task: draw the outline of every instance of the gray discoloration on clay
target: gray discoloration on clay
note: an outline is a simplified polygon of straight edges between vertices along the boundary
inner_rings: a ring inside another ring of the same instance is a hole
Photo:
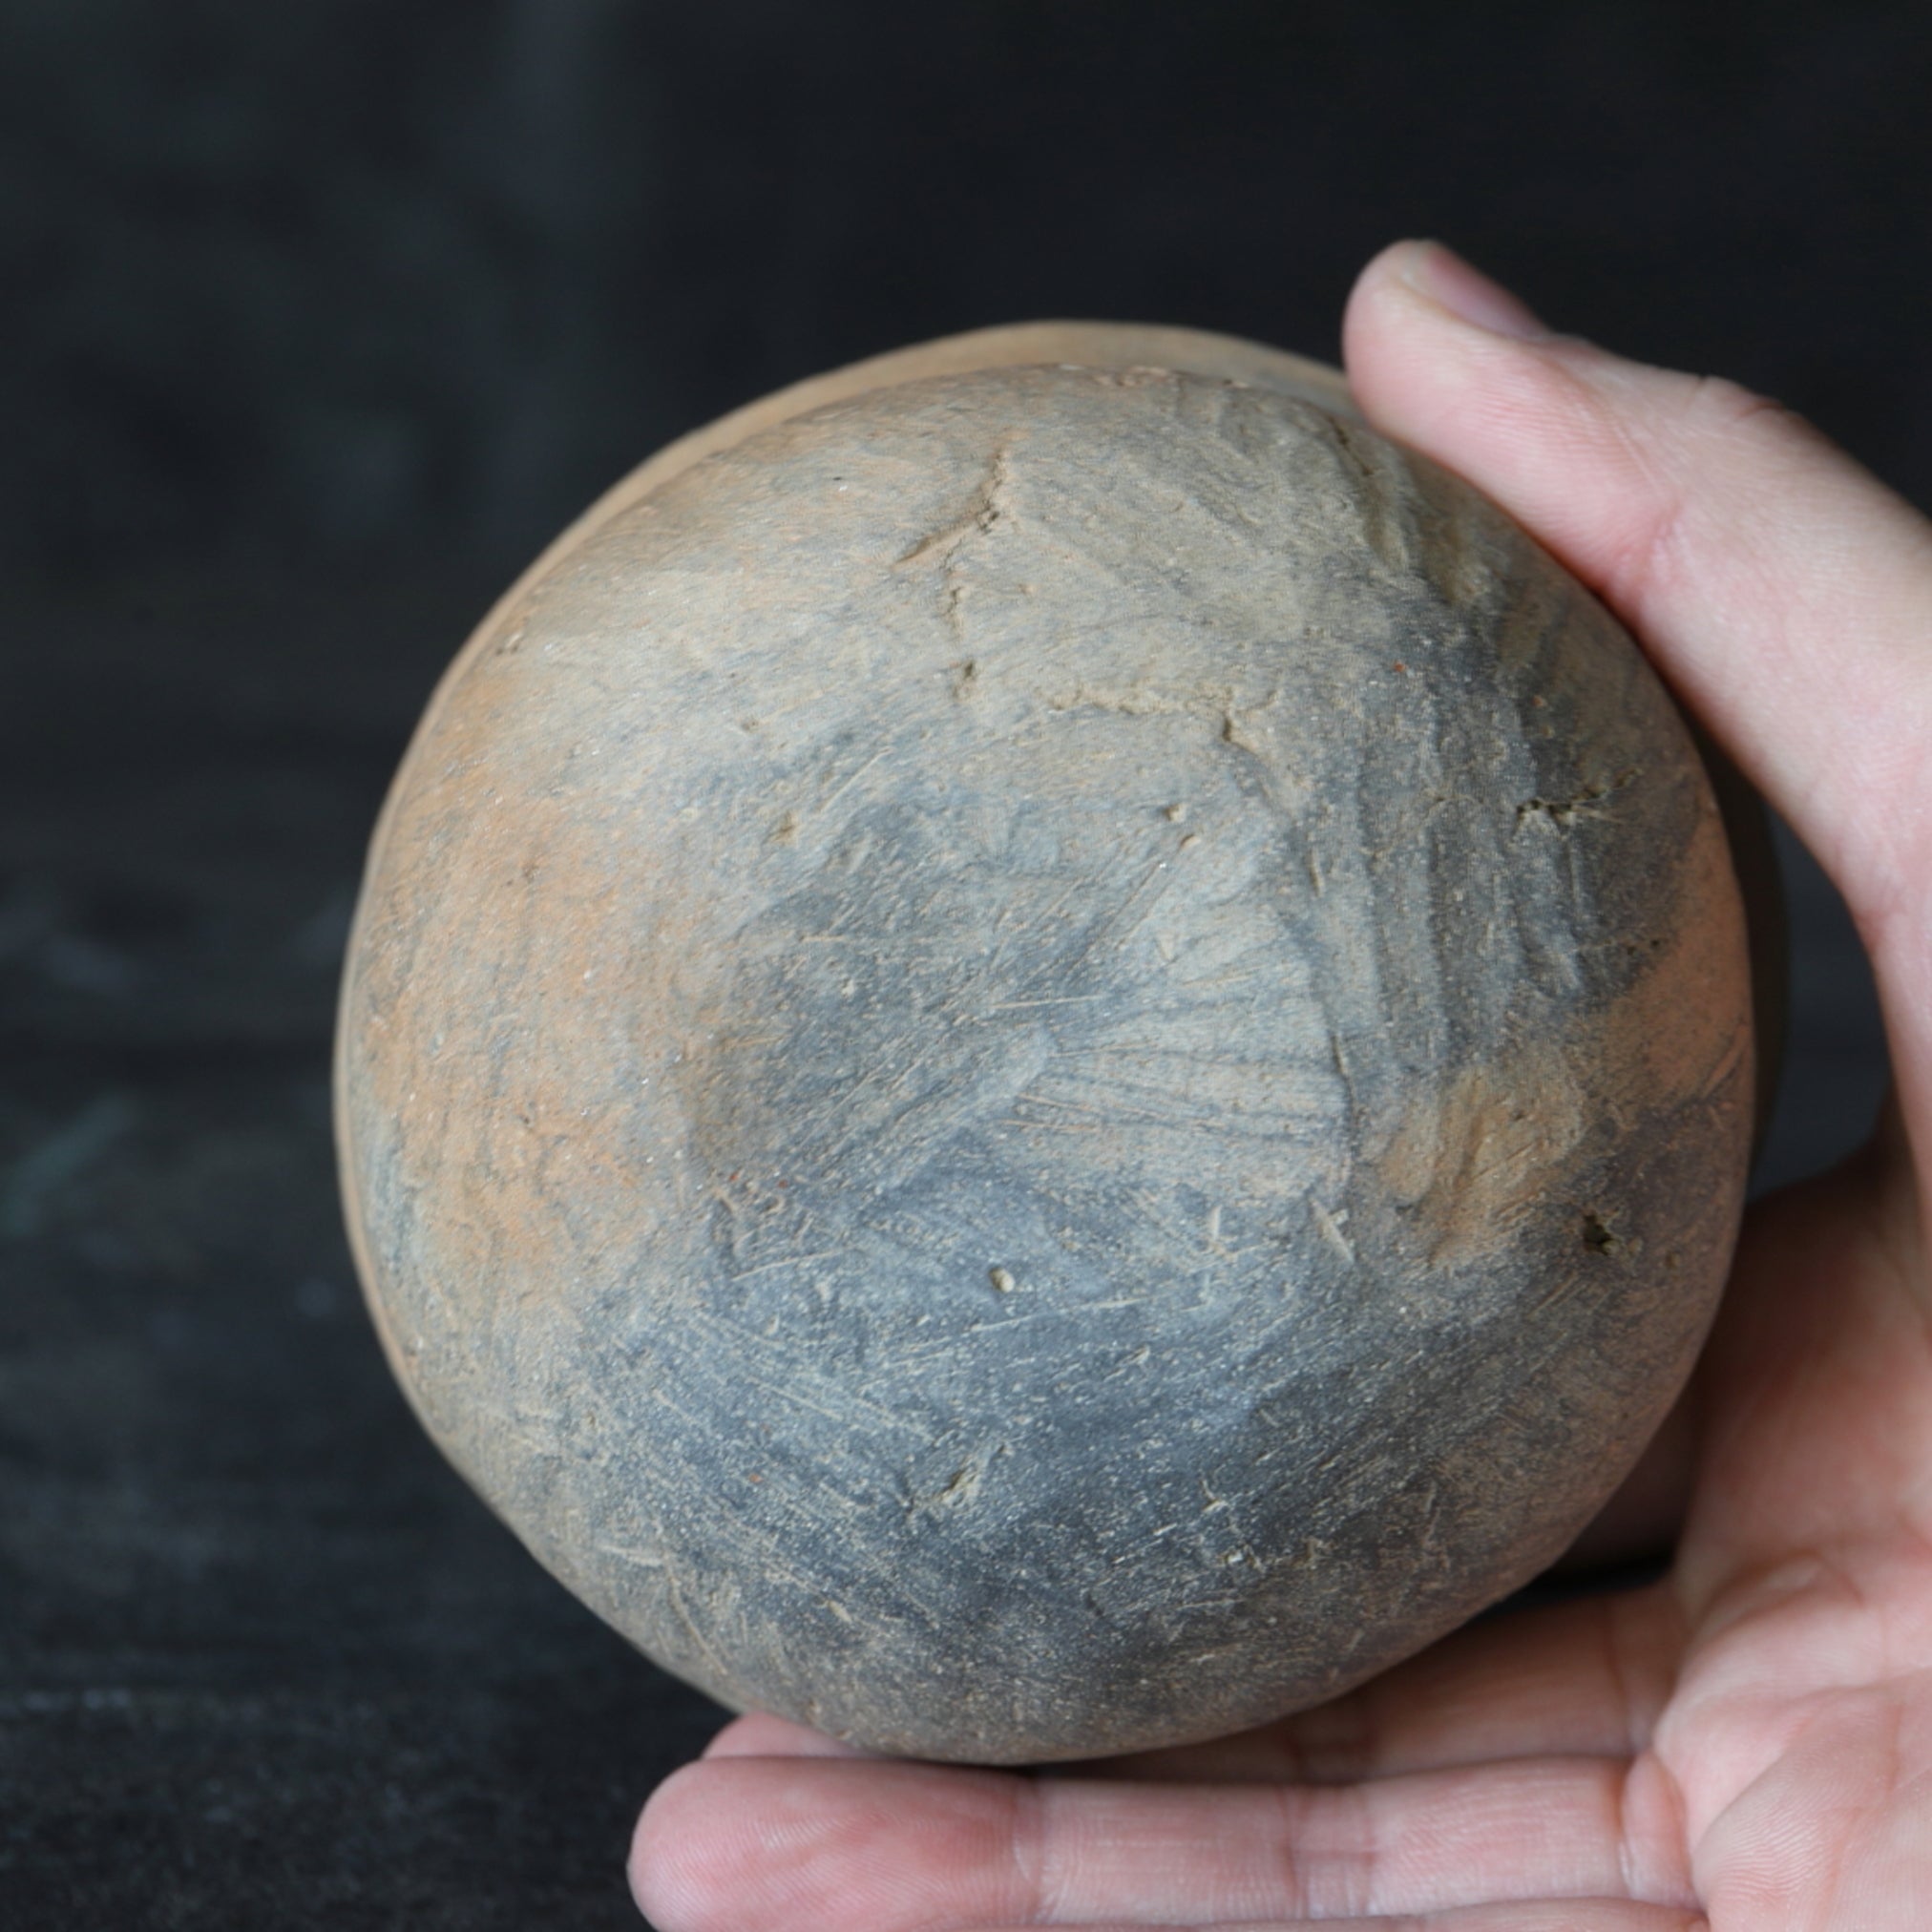
[[[1394,1661],[1515,1586],[1557,1552],[1627,1469],[1686,1374],[1719,1288],[1741,1195],[1753,1082],[1742,917],[1709,787],[1664,692],[1603,609],[1463,486],[1300,399],[1200,375],[1058,367],[963,371],[848,397],[704,457],[603,518],[497,613],[424,726],[372,861],[343,1011],[345,1167],[373,1308],[400,1375],[439,1442],[547,1565],[651,1654],[729,1704],[773,1709],[891,1751],[991,1761],[1067,1757],[1215,1734],[1321,1698]]]

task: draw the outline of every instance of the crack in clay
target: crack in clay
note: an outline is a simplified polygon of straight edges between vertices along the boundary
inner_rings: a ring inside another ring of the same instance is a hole
[[[988,534],[1007,513],[1006,497],[1012,482],[1010,462],[1004,443],[994,451],[986,476],[962,514],[956,521],[927,535],[894,560],[897,565],[910,565],[936,553],[946,557],[974,534]]]
[[[921,538],[894,560],[894,567],[907,567],[933,557],[937,561],[943,593],[942,613],[955,633],[964,633],[960,606],[966,588],[960,580],[961,552],[970,537],[988,535],[1011,514],[1008,501],[1012,477],[1007,447],[1003,441],[994,450],[986,475],[959,518]]]
[[[1516,827],[1519,832],[1531,824],[1542,824],[1561,833],[1567,833],[1581,818],[1607,816],[1607,808],[1604,802],[1632,783],[1641,774],[1634,768],[1620,773],[1604,785],[1586,787],[1568,798],[1553,800],[1533,796],[1516,808]]]

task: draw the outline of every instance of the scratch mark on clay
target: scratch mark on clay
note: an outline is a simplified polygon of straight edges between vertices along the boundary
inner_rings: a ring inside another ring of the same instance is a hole
[[[650,1554],[632,1548],[599,1542],[595,1546],[599,1555],[629,1567],[651,1570],[663,1571],[668,1567],[662,1554]]]
[[[788,1257],[762,1264],[726,1276],[727,1282],[733,1285],[763,1275],[786,1269],[803,1267],[811,1263],[837,1258],[839,1250],[822,1250],[818,1252]]]
[[[1348,1062],[1339,1034],[1331,1032],[1330,1040],[1334,1065],[1348,1094],[1352,1110],[1358,1105],[1358,1102],[1352,1070]]]
[[[1699,1099],[1707,1099],[1718,1088],[1725,1083],[1735,1070],[1749,1047],[1749,1034],[1745,1028],[1740,1027],[1733,1033],[1728,1048],[1704,1082],[1699,1092]]]
[[[976,1322],[966,1326],[960,1333],[970,1335],[998,1331],[1003,1332],[1012,1328],[1042,1320],[1064,1318],[1071,1311],[1048,1309],[1029,1313],[1007,1316]]]
[[[1107,993],[1098,993],[1000,1001],[989,1010],[994,1013],[999,1013],[1047,1007],[1076,1005],[1102,1000],[1112,997]]]
[[[849,1425],[850,1418],[822,1403],[812,1400],[794,1387],[779,1385],[747,1374],[742,1377],[746,1383],[814,1413],[842,1428]],[[875,1407],[870,1404],[860,1404],[855,1402],[854,1406]]]
[[[676,1567],[666,1559],[659,1566],[663,1579],[667,1602],[700,1654],[721,1682],[731,1682],[731,1675],[692,1615],[684,1598]]]
[[[1349,1265],[1354,1265],[1356,1258],[1353,1246],[1343,1231],[1343,1224],[1347,1217],[1346,1208],[1334,1214],[1317,1201],[1310,1200],[1311,1214],[1323,1240]]]
[[[974,1501],[983,1485],[988,1465],[1006,1447],[1002,1446],[980,1457],[972,1458],[956,1469],[945,1483],[936,1491],[923,1496],[915,1495],[906,1513],[909,1522],[923,1514],[936,1515],[940,1511],[964,1507]]]
[[[830,809],[843,795],[887,755],[886,747],[882,747],[866,760],[820,800],[821,810]]]

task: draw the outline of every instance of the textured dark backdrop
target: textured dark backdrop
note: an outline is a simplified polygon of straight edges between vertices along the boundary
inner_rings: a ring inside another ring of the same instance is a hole
[[[0,1912],[10,1926],[618,1927],[633,1922],[619,1870],[629,1817],[653,1781],[701,1743],[716,1714],[645,1668],[536,1571],[418,1438],[360,1315],[332,1203],[324,1072],[334,973],[368,823],[430,679],[493,594],[570,513],[661,439],[777,383],[906,340],[1001,319],[1071,313],[1195,322],[1328,355],[1354,268],[1396,233],[1439,232],[1514,283],[1556,322],[1660,360],[1734,374],[1807,410],[1921,502],[1932,497],[1932,252],[1924,247],[1932,156],[1932,34],[1920,5],[1533,7],[960,4],[930,9],[778,0],[416,0],[410,5],[26,0],[0,12]],[[1766,1178],[1816,1167],[1859,1136],[1882,1079],[1882,1053],[1855,942],[1815,870],[1787,846],[1797,913],[1794,1059]]]

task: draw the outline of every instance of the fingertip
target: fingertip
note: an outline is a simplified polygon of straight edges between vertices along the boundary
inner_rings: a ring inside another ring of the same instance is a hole
[[[1408,265],[1414,257],[1432,244],[1424,238],[1402,238],[1387,244],[1372,257],[1358,273],[1350,300],[1351,305],[1371,299],[1391,284],[1400,286],[1411,285]]]
[[[820,1757],[855,1758],[872,1755],[857,1747],[808,1727],[766,1712],[750,1712],[726,1725],[712,1740],[702,1755],[706,1759],[740,1757]]]
[[[685,1765],[659,1785],[643,1807],[634,1828],[626,1862],[626,1877],[635,1904],[649,1923],[669,1932],[705,1926],[711,1902],[723,1897],[725,1889],[712,1869],[721,1861],[710,1856],[713,1835],[704,1829],[710,1805],[704,1796],[704,1781],[700,1765]]]
[[[822,1790],[823,1774],[781,1760],[743,1758],[735,1762],[697,1761],[676,1771],[652,1792],[633,1832],[626,1872],[633,1898],[648,1923],[667,1932],[786,1932],[816,1922],[803,1907],[817,1891],[815,1865],[836,1862],[844,1817],[837,1788]]]
[[[1373,258],[1358,276],[1344,310],[1343,332],[1346,358],[1353,369],[1359,352],[1373,354],[1381,342],[1444,329],[1530,344],[1549,340],[1551,331],[1521,299],[1439,241],[1410,238],[1389,245]]]
[[[745,1758],[686,1764],[653,1792],[634,1834],[627,1872],[633,1896],[648,1922],[667,1932],[810,1932],[815,1928],[928,1924],[949,1904],[972,1924],[995,1922],[1015,1909],[1013,1839],[1019,1781],[1009,1775],[923,1765]]]
[[[1385,246],[1360,270],[1345,303],[1342,323],[1343,354],[1353,386],[1359,366],[1392,326],[1399,327],[1402,310],[1419,301],[1404,266],[1411,256],[1428,244],[1418,240],[1402,240]]]
[[[1405,240],[1381,251],[1365,266],[1350,296],[1343,317],[1344,358],[1352,389],[1372,426],[1456,468],[1467,468],[1466,453],[1546,412],[1552,338],[1524,304],[1439,242]]]
[[[1510,290],[1480,270],[1445,244],[1432,240],[1404,242],[1394,252],[1393,269],[1407,287],[1460,323],[1488,333],[1523,341],[1546,340],[1550,333],[1537,315]]]

